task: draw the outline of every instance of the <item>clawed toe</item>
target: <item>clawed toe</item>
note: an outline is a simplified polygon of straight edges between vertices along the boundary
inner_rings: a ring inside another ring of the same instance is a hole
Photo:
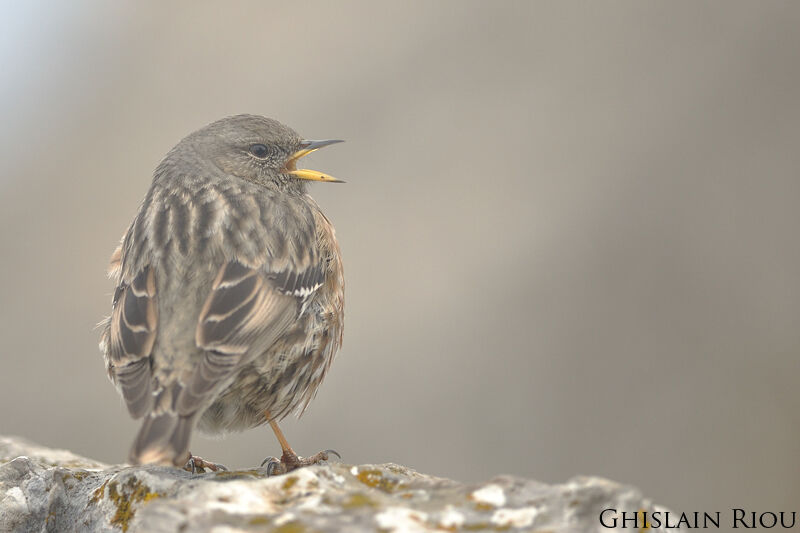
[[[269,477],[282,474],[287,472],[286,468],[281,462],[281,461],[274,457],[268,457],[261,463],[261,467],[265,467],[268,478]]]
[[[335,450],[331,449],[328,449],[321,453],[323,453],[330,455],[335,455],[337,459],[342,459],[342,456]],[[328,458],[324,459],[327,460],[327,459]]]
[[[267,466],[272,463],[275,462],[279,462],[278,458],[272,457],[266,457],[262,462],[260,466],[263,467]]]
[[[227,471],[228,469],[224,465],[208,461],[198,456],[190,455],[190,457],[183,469],[195,474],[200,473],[205,473],[206,469],[210,470],[214,472],[221,471]]]
[[[306,466],[316,464],[325,461],[329,460],[329,453],[331,452],[339,458],[342,458],[338,453],[333,450],[325,450],[306,458],[296,457],[298,466]]]
[[[290,450],[284,452],[280,460],[274,457],[267,457],[260,465],[266,468],[266,472],[268,476],[281,475],[302,467],[320,463],[328,460],[330,455],[334,455],[341,460],[341,455],[334,450],[328,449],[306,458],[300,457]]]

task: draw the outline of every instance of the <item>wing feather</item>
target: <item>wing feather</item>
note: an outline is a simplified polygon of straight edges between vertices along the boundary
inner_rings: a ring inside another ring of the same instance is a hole
[[[130,413],[135,418],[139,418],[149,411],[152,400],[151,394],[152,382],[150,359],[156,336],[157,322],[156,287],[154,270],[146,265],[129,283],[121,282],[115,292],[112,315],[110,321],[110,342],[108,348],[110,368],[125,400]]]
[[[212,390],[235,372],[249,353],[257,354],[271,346],[280,335],[285,332],[299,314],[302,302],[321,284],[322,270],[317,265],[298,272],[290,268],[280,272],[270,272],[264,267],[256,268],[248,267],[237,261],[231,261],[220,268],[199,317],[195,337],[196,345],[204,350],[204,356],[195,369],[180,395],[176,407],[179,414],[191,413]]]

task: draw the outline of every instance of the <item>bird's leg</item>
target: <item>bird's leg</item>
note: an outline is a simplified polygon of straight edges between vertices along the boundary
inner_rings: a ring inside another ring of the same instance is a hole
[[[219,471],[226,471],[228,470],[224,465],[208,461],[198,456],[195,456],[189,453],[189,459],[183,468],[193,474],[200,473],[205,473],[206,469],[216,472]]]
[[[282,449],[282,455],[280,460],[273,457],[269,457],[262,462],[262,466],[266,465],[268,476],[277,475],[286,473],[301,467],[316,464],[323,461],[327,461],[330,453],[340,458],[342,457],[334,450],[325,450],[306,458],[300,457],[293,450],[275,421],[270,418],[270,413],[266,410],[265,415]]]

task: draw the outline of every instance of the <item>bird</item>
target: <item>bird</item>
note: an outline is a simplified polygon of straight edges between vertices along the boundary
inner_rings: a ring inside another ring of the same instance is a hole
[[[134,419],[142,420],[128,457],[131,464],[161,464],[201,471],[225,469],[223,465],[202,459],[189,451],[192,431],[221,435],[269,423],[282,448],[281,458],[264,460],[271,475],[327,460],[331,449],[303,458],[295,453],[276,423],[292,412],[302,415],[315,395],[342,343],[344,316],[344,280],[341,254],[333,225],[305,189],[310,182],[339,183],[343,181],[321,172],[297,168],[298,159],[341,140],[307,140],[275,119],[245,114],[223,118],[188,135],[167,153],[154,172],[149,190],[111,257],[108,274],[115,284],[110,315],[101,322],[100,346],[108,374]]]

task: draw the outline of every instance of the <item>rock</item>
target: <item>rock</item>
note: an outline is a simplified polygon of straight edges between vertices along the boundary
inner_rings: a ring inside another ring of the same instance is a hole
[[[0,531],[54,531],[195,532],[272,531],[287,533],[319,531],[445,531],[508,530],[574,532],[610,531],[601,525],[599,517],[603,509],[612,508],[629,512],[662,510],[643,498],[637,489],[598,478],[582,477],[557,486],[501,475],[484,484],[470,485],[422,474],[396,464],[363,465],[329,464],[300,469],[283,476],[267,478],[263,469],[197,474],[167,467],[106,465],[62,450],[48,449],[17,438],[0,437]]]

